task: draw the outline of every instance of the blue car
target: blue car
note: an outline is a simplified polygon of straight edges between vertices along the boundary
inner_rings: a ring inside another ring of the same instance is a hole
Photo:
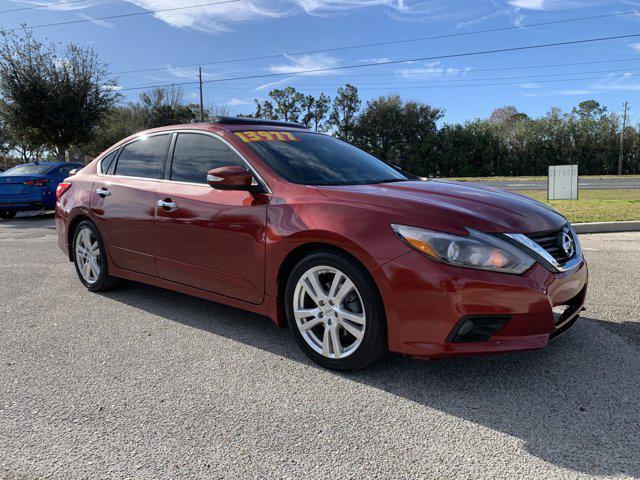
[[[72,170],[83,168],[84,164],[64,162],[35,162],[16,166],[0,174],[0,218],[5,219],[13,218],[18,211],[51,210],[55,209],[56,195],[56,189],[59,183],[69,176]]]

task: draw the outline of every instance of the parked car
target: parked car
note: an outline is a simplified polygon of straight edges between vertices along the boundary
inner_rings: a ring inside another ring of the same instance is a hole
[[[58,184],[68,177],[72,170],[84,167],[84,165],[78,163],[58,162],[36,162],[32,163],[21,164],[0,173],[0,218],[7,219],[13,218],[19,211],[42,210],[53,210],[55,206],[55,194]]]
[[[431,358],[465,354],[505,352],[541,348],[573,324],[584,306],[588,273],[577,236],[565,218],[543,204],[514,193],[465,183],[411,178],[357,148],[332,137],[307,130],[296,124],[250,119],[220,118],[215,123],[166,127],[136,134],[113,146],[77,174],[57,187],[56,221],[60,247],[74,264],[80,281],[91,291],[106,290],[123,277],[267,315],[280,327],[288,324],[304,353],[323,367],[340,370],[363,368],[389,350],[412,356]]]

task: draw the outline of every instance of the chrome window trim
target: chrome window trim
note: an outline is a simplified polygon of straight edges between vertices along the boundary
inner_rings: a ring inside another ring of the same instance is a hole
[[[210,136],[222,142],[238,155],[238,157],[242,160],[254,177],[256,177],[265,189],[267,194],[272,194],[272,191],[268,184],[245,157],[241,154],[235,146],[217,134],[207,131],[195,129],[181,129],[168,131],[158,132],[145,136],[153,136],[165,134],[195,133]],[[145,177],[139,177],[119,175],[115,174],[111,175],[106,175],[101,173],[101,163],[104,158],[115,150],[123,148],[133,142],[138,140],[143,134],[128,142],[110,150],[102,156],[98,162],[97,175],[103,177],[134,179],[149,181],[155,181],[165,183],[173,183],[185,185],[197,186],[211,188],[207,183],[200,183],[177,181],[169,179],[156,179]],[[173,157],[173,151],[170,152]],[[173,159],[171,157],[171,164]]]
[[[573,238],[576,251],[575,252],[574,257],[562,265],[550,254],[545,249],[525,235],[524,234],[506,233],[504,235],[514,240],[529,249],[549,263],[558,272],[566,272],[574,269],[583,262],[583,255],[580,243],[576,233],[570,224],[568,223],[564,226],[568,227]]]

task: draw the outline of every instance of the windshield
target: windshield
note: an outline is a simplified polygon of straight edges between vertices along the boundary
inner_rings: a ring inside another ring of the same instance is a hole
[[[45,174],[52,168],[51,165],[24,164],[16,166],[0,174],[0,176],[17,176],[39,174]]]
[[[380,160],[349,144],[329,136],[307,132],[259,131],[247,131],[235,133],[241,139],[273,169],[279,174],[292,183],[311,185],[349,185],[404,181],[409,178]]]

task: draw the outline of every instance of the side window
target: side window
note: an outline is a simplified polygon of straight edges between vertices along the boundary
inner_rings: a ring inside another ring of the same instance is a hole
[[[166,155],[170,135],[167,134],[141,138],[123,147],[115,168],[115,174],[120,175],[147,178],[158,179],[160,175]]]
[[[58,172],[58,174],[62,177],[68,177],[70,172],[72,169],[72,167],[68,167],[64,166],[66,167],[61,167]]]
[[[101,161],[101,173],[103,174],[112,173],[109,170],[111,166],[117,155],[117,150],[116,150],[104,157]]]
[[[221,141],[208,135],[187,133],[180,133],[177,138],[173,157],[171,173],[171,180],[185,182],[206,184],[207,172],[218,167],[229,166],[241,166],[246,168],[245,162],[229,147]]]

